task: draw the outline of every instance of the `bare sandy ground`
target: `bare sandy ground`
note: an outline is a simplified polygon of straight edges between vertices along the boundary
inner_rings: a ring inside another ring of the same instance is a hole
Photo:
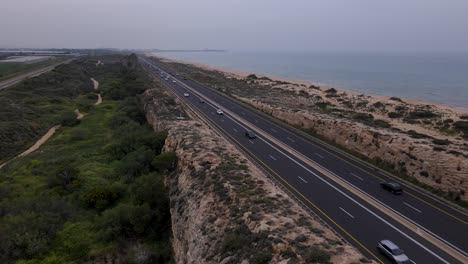
[[[99,86],[99,82],[93,78],[91,78],[92,81],[94,86],[94,90],[98,90]],[[98,98],[95,104],[93,105],[98,105],[102,103],[102,98],[100,94],[99,93],[97,94]]]
[[[192,65],[200,68],[208,70],[221,72],[228,76],[233,78],[244,79],[253,72],[247,72],[220,67],[216,67],[204,64],[185,61],[183,60],[170,59],[152,54],[145,54],[148,56],[156,57],[168,62],[175,62]],[[322,85],[310,81],[289,79],[284,77],[270,76],[269,75],[255,74],[259,77],[267,77],[274,81],[278,81],[287,82],[294,85],[289,86],[290,89],[298,90],[302,88],[299,86],[304,86],[308,87],[312,85],[319,86],[323,91],[332,88],[331,86]],[[400,98],[404,101],[409,104],[420,105],[433,105],[441,109],[444,109],[459,115],[466,114],[468,113],[468,108],[458,107],[421,100],[408,98]],[[381,95],[369,93],[365,95],[370,97],[371,102],[384,101],[388,101],[389,97]],[[362,93],[353,91],[341,88],[332,87],[340,93],[345,93],[349,95],[354,95],[356,96],[364,94]]]
[[[81,120],[84,116],[83,114],[79,112],[79,109],[75,109],[75,111],[74,111],[77,116],[77,120]]]
[[[34,145],[16,157],[0,165],[0,169],[1,168],[10,162],[19,157],[22,157],[27,155],[35,151],[36,150],[50,138],[56,131],[56,130],[60,128],[60,125],[57,125],[48,130],[48,132],[41,137]]]

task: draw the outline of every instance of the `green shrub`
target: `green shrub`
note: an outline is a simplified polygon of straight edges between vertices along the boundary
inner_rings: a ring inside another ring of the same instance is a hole
[[[389,118],[398,118],[402,117],[402,114],[400,113],[394,112],[390,112],[387,114]]]
[[[63,127],[64,126],[72,127],[79,124],[80,122],[80,120],[78,120],[76,114],[67,112],[69,113],[65,113],[61,118],[60,123]]]
[[[151,163],[155,170],[159,171],[160,172],[171,171],[175,169],[177,161],[177,157],[175,152],[164,152],[159,155],[155,157]]]
[[[415,110],[417,111],[413,111],[409,112],[409,113],[408,117],[412,119],[430,118],[438,117],[438,115],[432,112],[424,110]]]
[[[375,120],[374,121],[374,125],[378,127],[385,128],[390,128],[391,126],[389,122],[388,124],[388,122],[384,120],[377,119]]]
[[[440,145],[450,145],[452,142],[446,139],[434,139],[431,141],[435,144]]]
[[[87,207],[96,209],[100,211],[105,209],[115,203],[120,197],[120,190],[114,186],[110,186],[107,184],[97,184],[99,185],[91,186],[86,188],[81,195],[81,200]]]

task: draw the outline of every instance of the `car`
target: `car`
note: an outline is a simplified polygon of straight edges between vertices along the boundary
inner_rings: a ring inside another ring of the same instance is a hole
[[[223,115],[224,114],[223,110],[219,109],[217,109],[216,113],[219,115]]]
[[[179,74],[177,73],[174,75],[179,76]]]
[[[165,80],[168,81],[170,79],[166,77]]]
[[[403,190],[400,184],[394,181],[386,181],[388,182],[384,182],[380,183],[381,187],[385,190],[389,191],[394,194],[402,194],[403,192]]]
[[[176,81],[174,80],[171,81],[174,83],[176,83]]]
[[[189,94],[188,93],[184,93],[184,97],[189,97]]]
[[[205,100],[202,98],[200,98],[199,101],[201,103],[205,103]]]
[[[183,77],[183,80],[188,80],[188,78],[187,77]]]
[[[410,260],[406,254],[403,253],[405,252],[396,245],[396,244],[389,240],[383,240],[378,243],[377,248],[379,252],[380,252],[395,263],[400,264],[405,264],[410,263]]]
[[[251,130],[247,130],[245,133],[246,137],[248,137],[250,139],[255,139],[257,137],[255,133]]]

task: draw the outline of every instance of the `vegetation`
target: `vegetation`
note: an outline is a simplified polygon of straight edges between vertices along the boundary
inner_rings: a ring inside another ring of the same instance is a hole
[[[36,70],[42,68],[52,65],[59,62],[63,60],[64,59],[61,58],[57,59],[53,59],[45,61],[34,63],[0,63],[0,81],[6,80],[10,78],[12,78],[21,74]]]
[[[78,124],[62,127],[39,151],[10,163],[1,169],[0,180],[0,232],[2,236],[0,243],[0,263],[82,263],[92,259],[112,257],[118,262],[141,263],[171,263],[169,203],[162,176],[171,172],[175,161],[174,153],[161,153],[167,133],[155,133],[146,122],[136,94],[148,86],[149,80],[136,64],[136,56],[107,58],[100,58],[107,65],[97,68],[90,60],[83,59],[80,64],[85,72],[98,76],[107,96],[101,105],[91,108],[85,118]],[[118,99],[110,100],[112,94]],[[55,107],[66,107],[58,103]],[[122,84],[115,87],[114,82]],[[61,104],[70,102],[64,100]]]

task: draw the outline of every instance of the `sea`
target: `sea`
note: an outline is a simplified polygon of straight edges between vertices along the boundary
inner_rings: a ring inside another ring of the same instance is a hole
[[[212,66],[241,71],[287,78],[294,80],[305,80],[320,84],[367,94],[372,94],[413,99],[453,106],[468,108],[468,54],[445,54],[377,53],[283,52],[227,51],[223,52],[154,52],[159,56],[191,62],[206,64]]]

